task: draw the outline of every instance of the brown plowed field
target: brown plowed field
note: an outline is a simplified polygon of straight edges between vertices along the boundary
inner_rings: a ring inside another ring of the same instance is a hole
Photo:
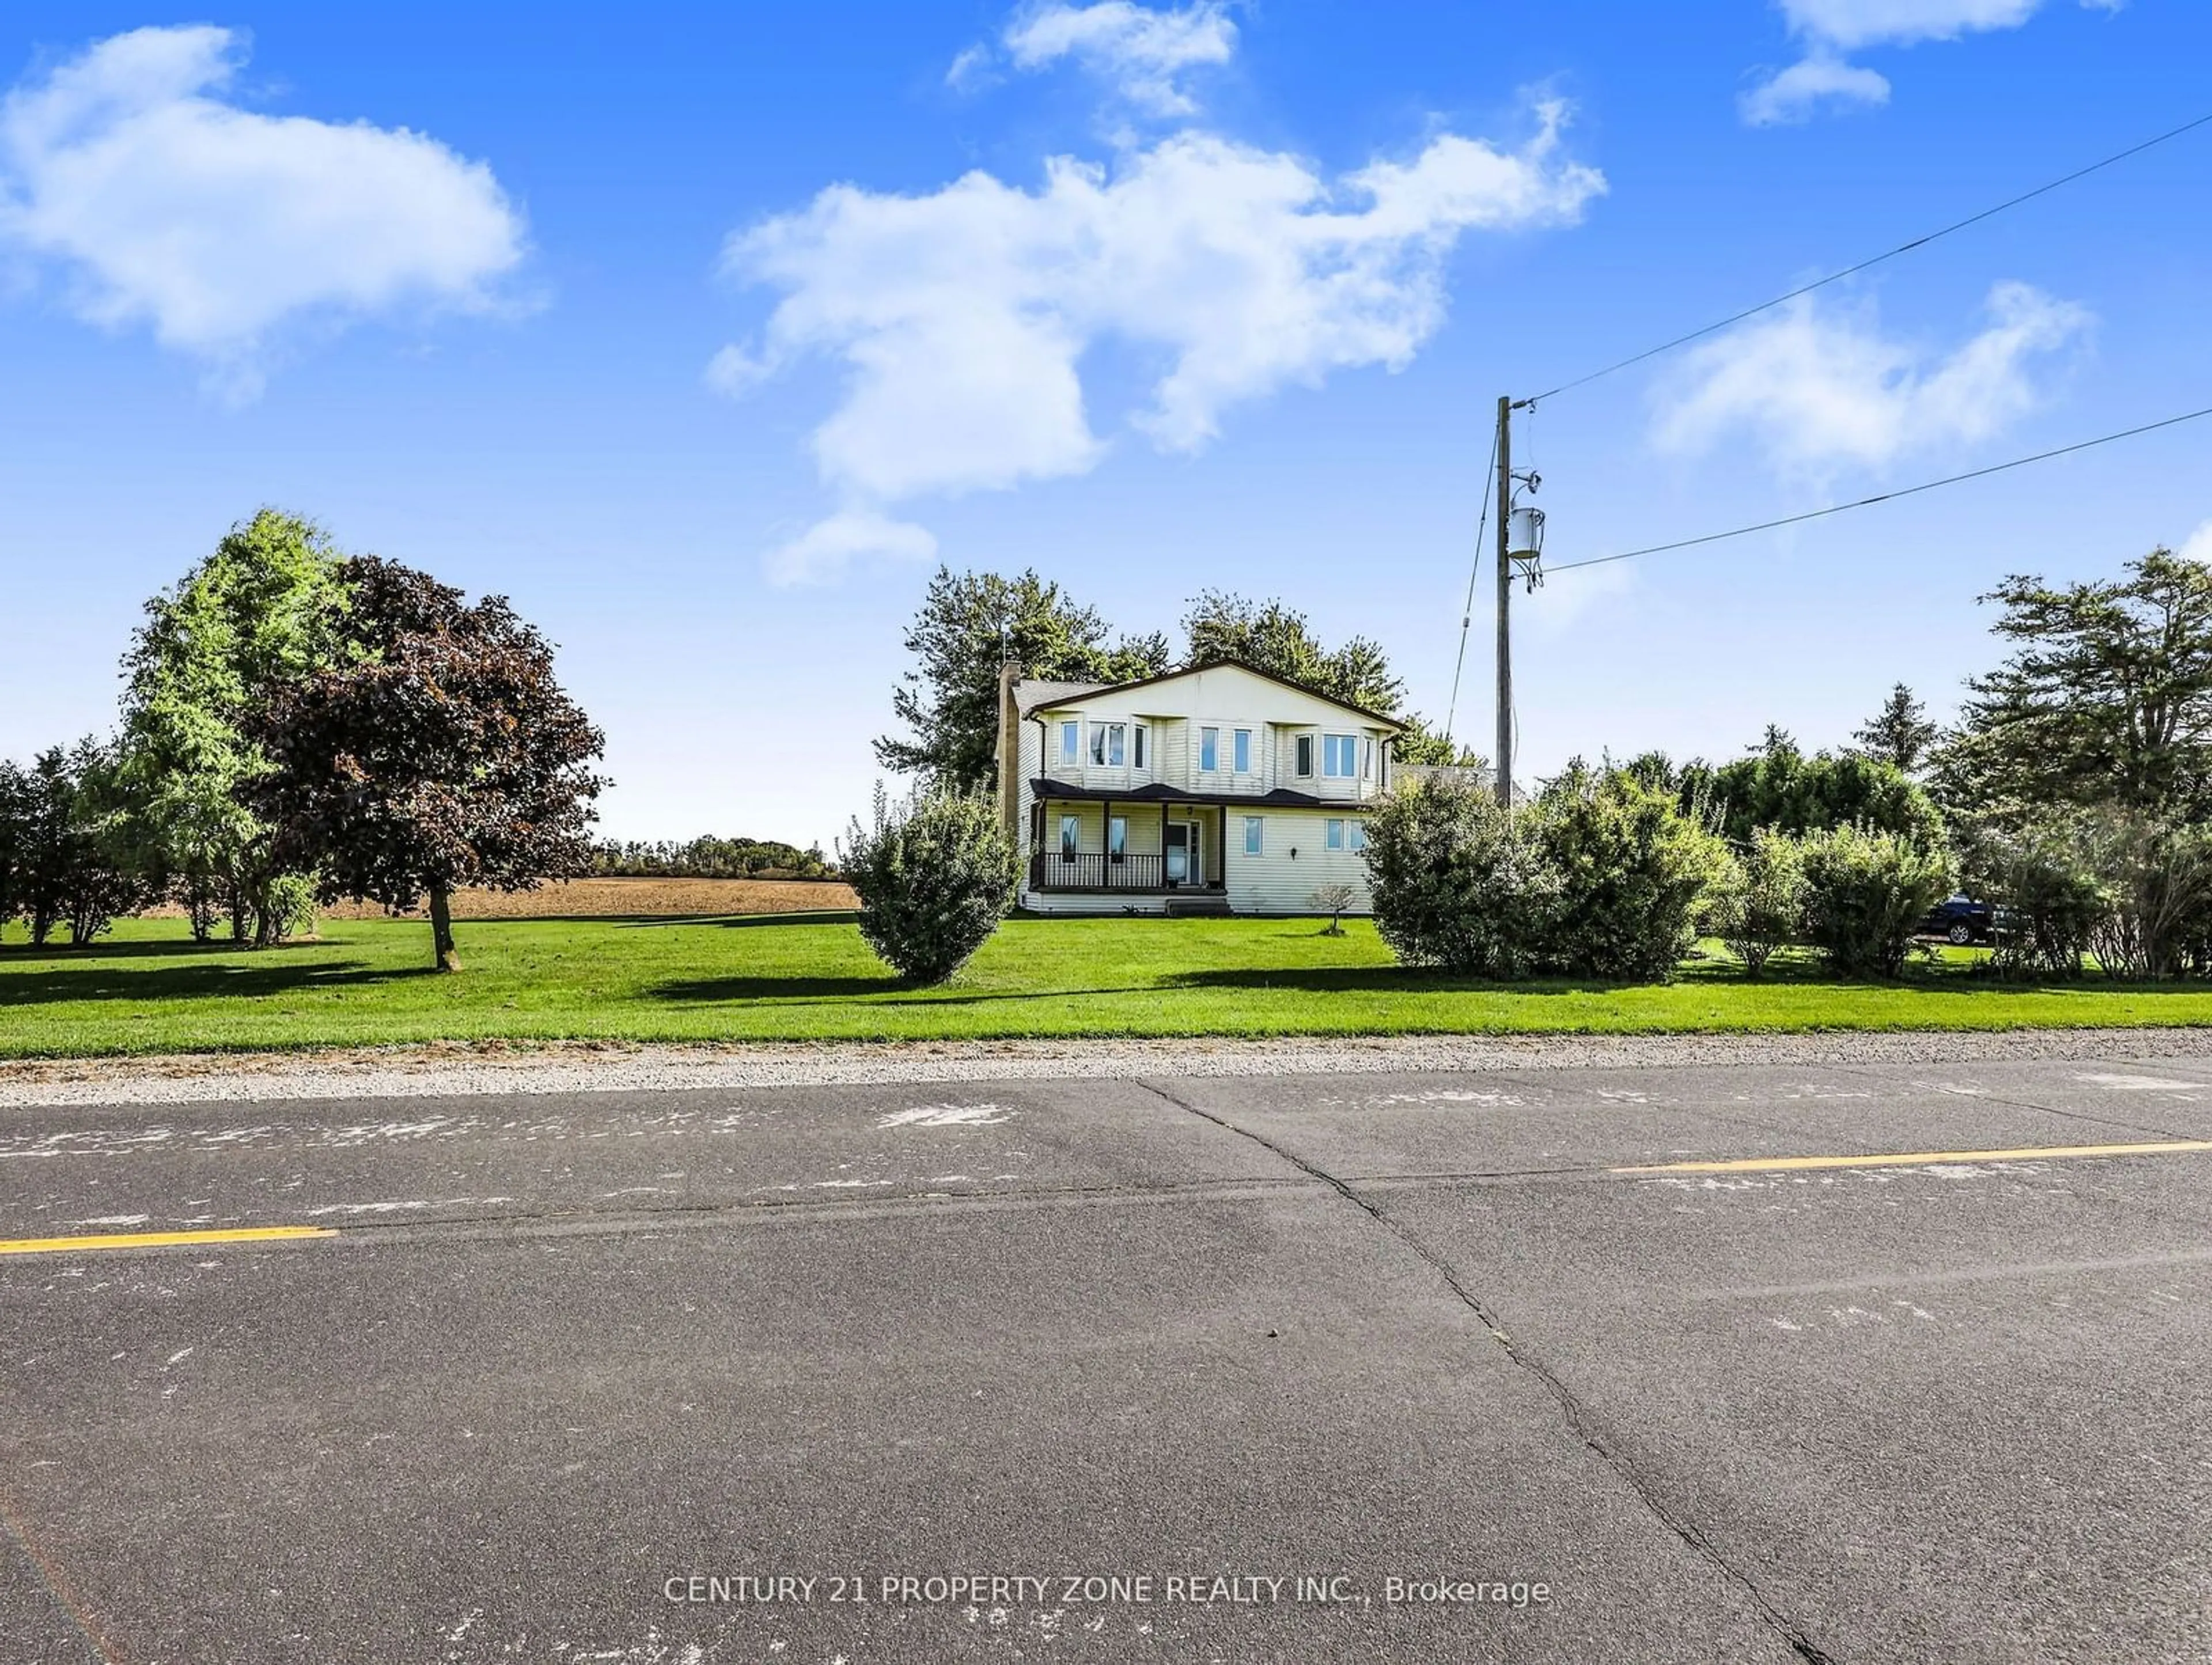
[[[594,878],[544,885],[535,890],[514,893],[471,890],[455,895],[452,911],[458,919],[681,915],[714,916],[855,908],[858,902],[850,889],[840,882],[700,878]],[[320,911],[325,918],[338,920],[384,917],[386,910],[377,905],[341,902]]]

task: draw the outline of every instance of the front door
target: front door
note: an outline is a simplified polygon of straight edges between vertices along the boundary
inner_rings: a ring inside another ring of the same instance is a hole
[[[1165,847],[1165,878],[1170,885],[1179,885],[1188,882],[1190,872],[1190,835],[1193,829],[1188,823],[1170,820],[1164,828]]]

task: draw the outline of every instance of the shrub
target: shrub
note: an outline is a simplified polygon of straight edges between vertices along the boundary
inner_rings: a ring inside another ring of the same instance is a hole
[[[1757,829],[1741,856],[1733,859],[1724,880],[1714,921],[1717,933],[1745,965],[1747,975],[1756,978],[1776,951],[1799,938],[1804,928],[1807,886],[1802,851],[1797,841],[1770,829]]]
[[[1317,910],[1328,913],[1332,917],[1323,933],[1334,936],[1344,935],[1341,921],[1342,913],[1357,900],[1357,891],[1350,884],[1335,880],[1320,886],[1313,892],[1312,902]]]
[[[1948,856],[1893,833],[1864,831],[1849,825],[1808,836],[1803,842],[1808,936],[1836,970],[1850,975],[1896,976],[1901,973],[1915,929],[1925,912],[1949,891],[1951,878]]]
[[[2088,860],[2101,886],[2105,905],[2090,933],[2090,945],[2106,975],[2118,979],[2152,979],[2206,973],[2212,938],[2212,833],[2201,827],[2108,807],[2087,817],[2084,841]]]
[[[1598,775],[1577,765],[1547,787],[1531,829],[1559,878],[1561,892],[1547,957],[1565,970],[1608,980],[1668,980],[1696,940],[1696,921],[1705,899],[1726,869],[1727,848],[1681,811],[1671,793],[1617,770]]]
[[[2081,973],[2082,957],[2107,911],[2106,896],[2078,822],[2072,819],[2009,829],[1988,827],[1973,829],[1963,838],[1963,876],[1970,891],[1996,909],[1992,967],[2001,977],[2075,976]]]
[[[1016,857],[991,797],[942,792],[918,797],[895,808],[879,783],[873,801],[872,826],[854,818],[839,854],[842,871],[860,899],[860,931],[874,952],[904,977],[924,983],[944,981],[992,936],[1016,895]]]
[[[1551,943],[1559,899],[1559,875],[1528,828],[1532,817],[1510,817],[1486,791],[1462,778],[1438,775],[1404,781],[1368,822],[1366,851],[1372,909],[1378,931],[1401,962],[1492,978],[1511,979],[1540,968]]]

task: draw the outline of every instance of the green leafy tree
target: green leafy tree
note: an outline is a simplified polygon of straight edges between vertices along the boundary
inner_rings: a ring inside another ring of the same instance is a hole
[[[1593,772],[1577,763],[1547,785],[1534,813],[1535,835],[1559,877],[1560,890],[1551,957],[1569,972],[1612,980],[1668,980],[1696,940],[1696,923],[1709,895],[1727,872],[1728,852],[1721,842],[1681,811],[1674,795],[1619,771]]]
[[[2096,848],[2092,825],[2081,811],[2061,809],[2032,823],[1984,823],[1960,828],[1961,879],[1970,892],[1997,910],[1990,963],[2000,975],[2013,977],[2077,977],[2096,929],[2110,911],[2100,876],[2093,864]]]
[[[1899,834],[1928,847],[1944,840],[1944,817],[1927,791],[1905,776],[1893,764],[1860,756],[1802,755],[1784,734],[1779,741],[1716,768],[1699,761],[1684,766],[1677,777],[1676,794],[1685,811],[1717,829],[1736,848],[1745,848],[1755,829],[1765,827],[1798,836],[1852,824]]]
[[[274,851],[280,867],[318,869],[324,896],[348,896],[403,909],[428,896],[435,963],[441,971],[459,969],[449,908],[453,890],[471,884],[515,891],[590,871],[592,802],[605,783],[589,767],[603,752],[603,737],[555,679],[551,646],[500,596],[467,605],[460,592],[397,562],[355,556],[337,574],[351,597],[338,664],[276,684],[251,732],[274,766],[254,783],[255,806],[275,829]]]
[[[27,771],[9,765],[0,781],[0,814],[4,817],[10,908],[25,918],[33,945],[45,945],[58,925],[68,925],[73,943],[86,944],[109,929],[115,916],[143,908],[149,898],[147,886],[131,864],[121,829],[122,811],[113,750],[88,737],[68,750],[56,746],[39,754]]]
[[[338,650],[346,592],[337,575],[341,558],[320,528],[299,517],[265,508],[235,527],[179,583],[150,599],[125,662],[121,776],[143,866],[167,878],[198,938],[210,935],[218,909],[229,913],[234,938],[264,945],[281,934],[285,914],[278,894],[295,892],[274,856],[270,828],[252,806],[253,787],[272,768],[267,752],[247,732],[252,715],[278,686],[331,665]]]
[[[1393,742],[1393,754],[1401,763],[1419,766],[1439,766],[1486,769],[1489,762],[1470,745],[1455,743],[1449,735],[1431,728],[1424,718],[1415,712],[1401,717],[1406,730]]]
[[[1095,609],[1082,605],[1030,569],[1011,579],[990,573],[960,573],[940,566],[903,641],[915,663],[892,694],[894,715],[908,733],[880,737],[874,742],[877,758],[886,769],[919,775],[930,786],[957,791],[984,790],[995,779],[1000,674],[1004,664],[1016,664],[1031,678],[1102,683],[1141,679],[1168,668],[1168,644],[1159,635],[1108,642],[1109,627]]]
[[[1869,832],[1848,824],[1808,836],[1802,843],[1807,891],[1807,934],[1835,970],[1848,975],[1894,977],[1901,974],[1918,921],[1951,888],[1949,854],[1891,832]]]
[[[1304,616],[1274,599],[1259,604],[1230,592],[1209,588],[1192,599],[1182,623],[1186,639],[1185,665],[1194,667],[1229,660],[1237,660],[1344,703],[1385,714],[1395,712],[1404,699],[1404,683],[1392,672],[1385,652],[1370,639],[1355,635],[1334,650],[1327,649],[1313,634]]]
[[[33,786],[27,774],[10,759],[0,759],[0,933],[4,933],[7,923],[26,910],[33,826]]]
[[[1516,979],[1544,968],[1548,958],[1562,902],[1562,879],[1550,856],[1532,832],[1533,816],[1510,816],[1480,783],[1448,775],[1402,784],[1368,820],[1366,852],[1372,910],[1378,932],[1401,962],[1493,979]]]
[[[947,980],[987,942],[1013,903],[1017,881],[1017,856],[989,795],[933,791],[895,807],[879,782],[869,825],[855,817],[839,853],[841,872],[860,898],[859,929],[877,955],[907,979],[927,984]]]
[[[2212,810],[2212,568],[2160,549],[2126,565],[2122,578],[2053,587],[2036,577],[2012,576],[1984,599],[2003,608],[1994,633],[2015,646],[2002,666],[1972,681],[1958,730],[1939,751],[1935,772],[1939,795],[1954,810],[2022,823],[2052,805],[2112,805],[2127,812],[2201,822]]]
[[[1802,850],[1795,838],[1771,829],[1756,829],[1747,844],[1723,873],[1715,922],[1719,936],[1744,964],[1747,976],[1757,978],[1774,953],[1797,939],[1803,930],[1807,889]]]
[[[1879,713],[1853,733],[1857,755],[1890,765],[1908,776],[1916,774],[1929,758],[1940,735],[1938,726],[1926,718],[1923,706],[1905,684],[1896,684]]]

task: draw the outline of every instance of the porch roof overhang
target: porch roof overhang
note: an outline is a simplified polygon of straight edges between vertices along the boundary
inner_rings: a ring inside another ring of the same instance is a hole
[[[1033,796],[1040,799],[1258,808],[1355,810],[1368,806],[1357,804],[1336,804],[1310,794],[1279,787],[1263,794],[1195,793],[1157,782],[1119,790],[1072,785],[1045,777],[1036,777],[1030,781]]]

